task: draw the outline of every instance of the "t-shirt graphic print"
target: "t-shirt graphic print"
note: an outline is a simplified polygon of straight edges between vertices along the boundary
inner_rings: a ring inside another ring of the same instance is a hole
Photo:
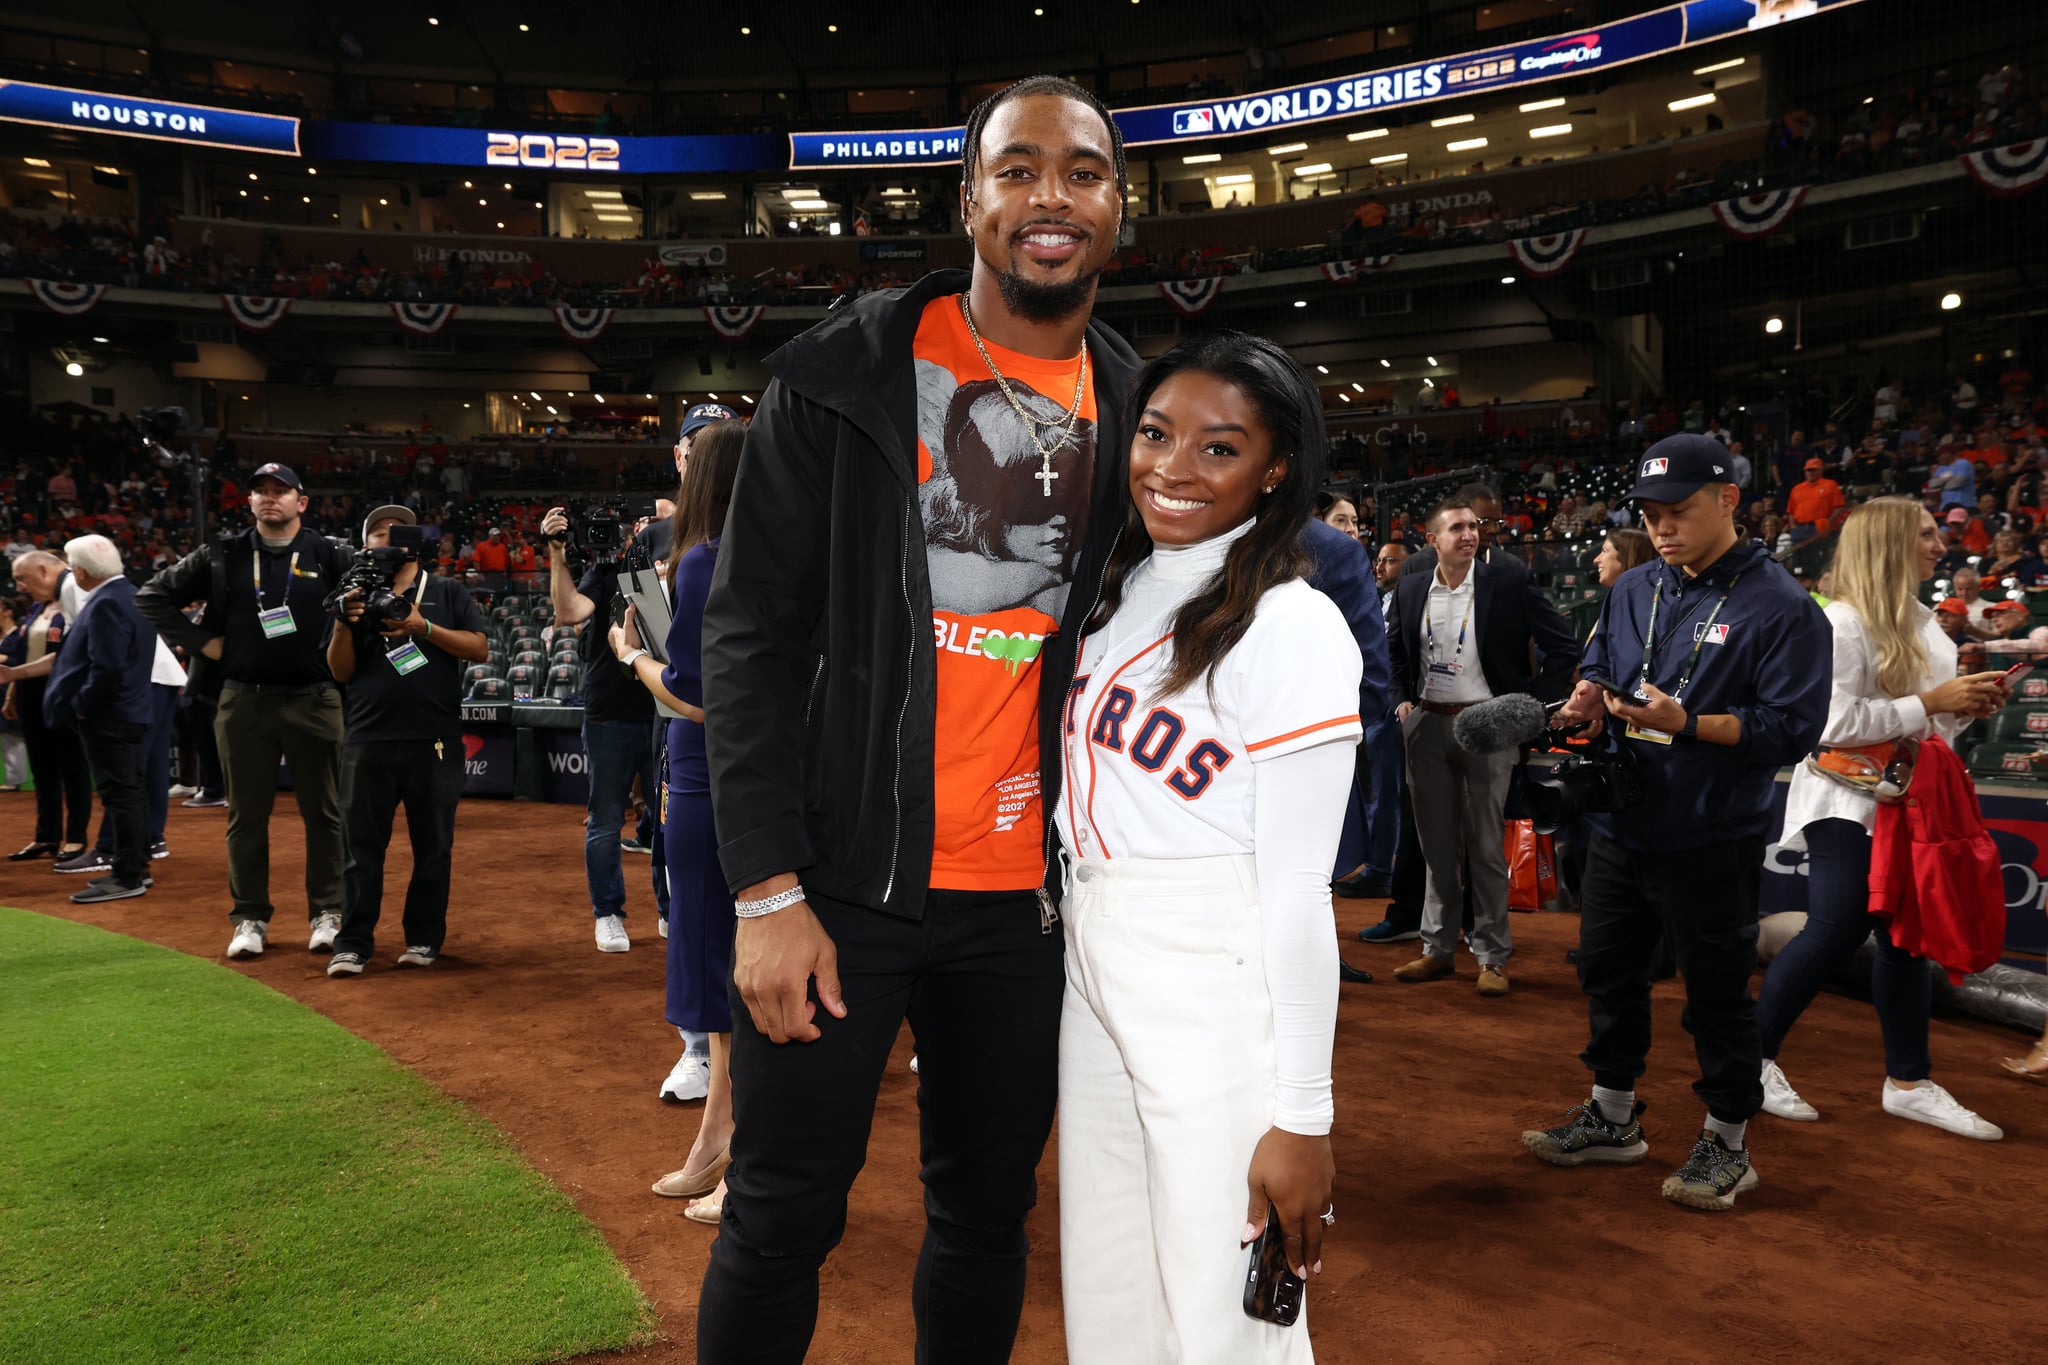
[[[932,588],[938,664],[933,887],[962,890],[1022,890],[1037,886],[1043,874],[1043,834],[1037,724],[1038,662],[1044,639],[1057,628],[1083,538],[1093,475],[1096,415],[1092,381],[1070,434],[1059,430],[1073,403],[1081,359],[1049,360],[1022,355],[982,339],[1018,403],[1048,427],[1030,427],[1006,398],[966,329],[957,294],[932,299],[921,318],[913,346],[918,404],[920,502]],[[1040,447],[1053,448],[1049,471]]]

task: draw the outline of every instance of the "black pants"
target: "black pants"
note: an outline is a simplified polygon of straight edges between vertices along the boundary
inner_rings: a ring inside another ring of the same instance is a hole
[[[1400,836],[1396,851],[1391,882],[1392,897],[1386,911],[1386,920],[1401,931],[1420,931],[1427,878],[1427,866],[1421,849],[1408,781],[1400,785]],[[1461,898],[1463,928],[1470,930],[1473,920],[1469,878],[1465,878]]]
[[[404,944],[440,949],[445,939],[456,810],[464,781],[464,750],[459,738],[443,742],[438,753],[432,740],[347,743],[342,750],[340,785],[345,851],[342,925],[334,948],[370,957],[381,912],[385,865],[396,809],[404,807],[413,860],[403,912]]]
[[[79,724],[84,749],[101,797],[114,877],[125,886],[140,886],[148,860],[147,805],[143,783],[144,739],[151,727],[140,723],[96,719]]]
[[[275,909],[270,896],[269,826],[276,795],[280,758],[288,765],[303,826],[306,859],[305,882],[309,921],[328,913],[341,913],[344,856],[337,774],[345,729],[342,696],[337,688],[281,692],[231,683],[224,685],[217,705],[215,733],[226,775],[229,803],[226,845],[232,920],[270,920]]]
[[[1762,1108],[1761,1053],[1749,978],[1757,966],[1758,906],[1765,838],[1755,836],[1669,853],[1638,853],[1597,832],[1589,838],[1584,876],[1578,973],[1589,1002],[1590,1041],[1581,1058],[1600,1086],[1627,1091],[1644,1072],[1652,1035],[1651,976],[1669,932],[1688,994],[1682,1024],[1693,1037],[1702,1077],[1693,1087],[1716,1120],[1744,1122]]]
[[[906,1016],[918,1048],[922,1178],[927,1227],[911,1290],[920,1365],[1004,1363],[1013,1347],[1025,1290],[1026,1216],[1037,1200],[1035,1175],[1056,1106],[1059,1019],[1064,988],[1062,933],[1042,934],[1033,894],[933,890],[920,923],[812,901],[835,945],[848,1018],[837,1021],[818,1008],[819,1040],[775,1046],[758,1030],[734,989],[732,1067],[736,1125],[722,1224],[713,1245],[698,1310],[698,1360],[709,1365],[794,1365],[804,1359],[815,1326],[820,1266],[844,1232],[848,1190],[864,1163],[881,1075]]]
[[[197,788],[203,798],[214,799],[225,795],[225,783],[214,728],[215,698],[197,694],[188,686],[179,701],[178,716],[181,732],[181,781]]]
[[[36,797],[35,841],[82,846],[89,831],[93,787],[85,751],[77,731],[47,728],[42,715],[43,685],[39,679],[34,684],[16,683],[17,704]]]

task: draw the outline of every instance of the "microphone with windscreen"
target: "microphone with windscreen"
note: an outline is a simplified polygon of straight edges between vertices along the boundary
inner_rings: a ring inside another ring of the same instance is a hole
[[[1453,719],[1453,739],[1462,748],[1472,753],[1491,754],[1521,747],[1535,742],[1548,728],[1549,708],[1531,695],[1508,694],[1469,706]]]

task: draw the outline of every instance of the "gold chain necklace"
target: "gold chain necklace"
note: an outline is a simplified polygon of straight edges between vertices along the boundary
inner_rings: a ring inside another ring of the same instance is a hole
[[[1052,456],[1071,440],[1082,408],[1089,368],[1088,348],[1084,338],[1080,356],[1080,368],[1071,407],[1060,420],[1046,421],[1034,417],[1018,399],[995,363],[978,332],[971,314],[967,293],[960,294],[960,309],[971,338],[1003,395],[1026,426],[1026,430],[1042,458],[1041,470],[1032,476],[1040,481],[1043,497],[1051,497],[1051,481],[1061,476],[1052,469]],[[1039,438],[1039,427],[1055,431],[1055,438],[1049,447]]]

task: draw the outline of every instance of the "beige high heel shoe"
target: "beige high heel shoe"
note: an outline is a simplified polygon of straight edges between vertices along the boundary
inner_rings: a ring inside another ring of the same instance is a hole
[[[693,1199],[708,1195],[721,1184],[731,1159],[728,1148],[722,1150],[713,1160],[697,1170],[681,1169],[668,1174],[652,1184],[652,1191],[660,1197]]]
[[[2001,1058],[2001,1066],[2012,1074],[2030,1079],[2048,1079],[2048,1037],[2040,1041],[2022,1058]]]
[[[713,1193],[690,1203],[684,1210],[685,1217],[704,1224],[716,1226],[722,1218],[722,1209],[726,1191],[724,1183],[721,1179]]]

